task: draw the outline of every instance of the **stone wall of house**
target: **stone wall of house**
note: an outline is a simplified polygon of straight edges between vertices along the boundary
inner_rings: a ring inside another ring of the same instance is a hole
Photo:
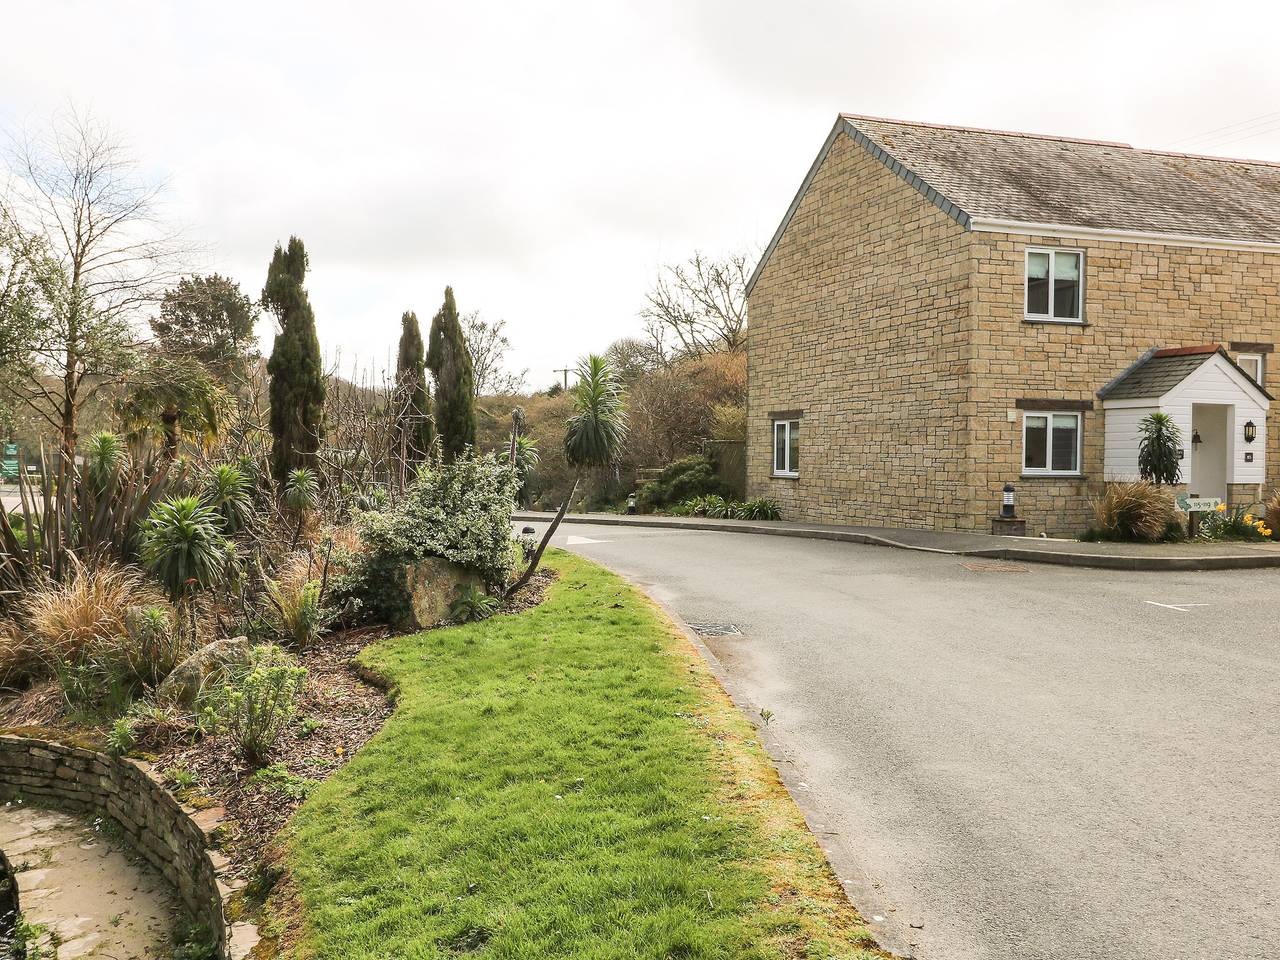
[[[234,960],[247,957],[258,939],[255,926],[243,921],[227,927],[224,901],[241,885],[229,877],[227,860],[213,846],[225,813],[220,807],[197,811],[178,802],[146,762],[119,758],[45,739],[16,735],[0,735],[0,801],[21,800],[112,818],[137,852],[172,885],[195,920],[205,926],[216,939],[221,956]]]
[[[955,222],[848,137],[837,137],[749,298],[748,495],[777,499],[785,518],[844,523],[949,528],[972,525],[971,466],[967,457],[973,412],[968,401],[972,355],[969,235]],[[772,477],[771,422],[775,413],[798,411],[801,422],[801,461],[798,479]]]
[[[1000,489],[1010,479],[1018,486],[1018,509],[1032,532],[1078,534],[1092,520],[1088,501],[1103,489],[1103,411],[1096,392],[1150,348],[1239,343],[1280,344],[1280,253],[1077,240],[1053,236],[1026,236],[980,232],[971,234],[974,267],[975,319],[970,454],[975,475],[974,500],[980,506],[997,503]],[[1018,403],[1030,399],[1080,401],[1092,405],[1083,417],[1083,479],[1021,477],[1021,418]],[[1027,246],[1068,247],[1085,251],[1084,325],[1033,323],[1024,320],[1024,259]],[[1277,406],[1268,417],[1267,491],[1280,485],[1280,410]],[[1273,396],[1280,395],[1280,354],[1266,356],[1264,384]],[[1239,503],[1258,499],[1264,491],[1253,485],[1234,485],[1228,494]],[[974,526],[984,526],[983,510],[976,510]]]

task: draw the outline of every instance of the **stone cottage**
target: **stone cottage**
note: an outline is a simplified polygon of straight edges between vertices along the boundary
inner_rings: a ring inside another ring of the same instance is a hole
[[[1280,165],[1137,149],[1127,144],[840,115],[748,284],[748,485],[750,495],[775,498],[791,520],[989,530],[1006,482],[1016,485],[1018,511],[1033,532],[1077,534],[1091,521],[1090,501],[1108,481],[1137,476],[1138,421],[1155,409],[1170,413],[1183,431],[1182,493],[1254,502],[1279,484],[1280,431],[1268,429],[1268,409],[1280,375],[1272,356],[1280,331]]]

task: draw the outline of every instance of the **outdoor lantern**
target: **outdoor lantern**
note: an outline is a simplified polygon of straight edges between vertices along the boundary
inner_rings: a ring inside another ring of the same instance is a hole
[[[1006,483],[1003,488],[1001,515],[1004,518],[1015,518],[1015,486],[1011,483]]]
[[[1254,422],[1250,420],[1244,424],[1244,439],[1246,443],[1253,443],[1257,436],[1257,428]]]
[[[1193,430],[1192,443],[1193,447],[1200,445],[1203,442],[1198,431],[1199,430]]]

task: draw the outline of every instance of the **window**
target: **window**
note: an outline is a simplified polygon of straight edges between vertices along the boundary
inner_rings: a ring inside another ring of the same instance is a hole
[[[1027,319],[1057,322],[1080,322],[1082,318],[1082,298],[1083,254],[1079,251],[1029,248],[1026,253],[1025,315]]]
[[[1078,475],[1080,471],[1079,465],[1081,430],[1081,413],[1026,412],[1024,416],[1023,425],[1024,475]]]
[[[1237,355],[1237,363],[1260,387],[1263,383],[1264,369],[1264,359],[1262,354],[1242,354]]]
[[[774,463],[773,474],[777,476],[796,477],[799,471],[799,450],[800,420],[777,420],[773,422],[774,450]]]

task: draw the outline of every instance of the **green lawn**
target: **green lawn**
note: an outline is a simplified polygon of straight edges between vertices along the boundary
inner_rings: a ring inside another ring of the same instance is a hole
[[[334,958],[677,958],[880,957],[860,947],[864,932],[745,720],[733,709],[688,642],[654,606],[618,578],[579,558],[555,552],[548,561],[561,575],[540,607],[483,623],[392,638],[366,652],[364,660],[399,686],[397,709],[383,730],[298,810],[289,840],[290,885],[302,916],[294,935],[298,956]]]

